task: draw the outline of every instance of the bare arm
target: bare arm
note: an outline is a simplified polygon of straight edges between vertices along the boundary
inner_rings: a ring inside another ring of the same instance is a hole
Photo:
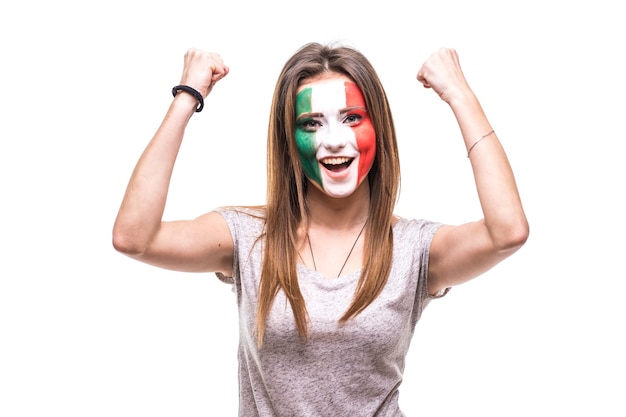
[[[457,226],[442,226],[432,240],[429,271],[429,292],[433,294],[444,288],[462,283],[483,273],[519,249],[528,237],[529,229],[512,170],[504,150],[488,120],[478,100],[470,88],[462,72],[457,53],[453,49],[443,48],[432,55],[419,70],[417,78],[425,87],[433,89],[451,108],[459,125],[466,149],[472,148],[469,155],[479,199],[484,217],[478,221]]]
[[[192,220],[168,222],[162,221],[171,177],[186,127],[198,104],[193,95],[179,91],[171,104],[160,126],[142,154],[133,171],[113,228],[113,245],[115,249],[137,260],[168,269],[197,272],[204,271],[230,273],[233,245],[228,227],[219,214],[209,213]],[[206,98],[215,83],[228,74],[229,69],[217,54],[208,53],[191,48],[185,55],[184,68],[180,84],[187,85],[197,90]]]

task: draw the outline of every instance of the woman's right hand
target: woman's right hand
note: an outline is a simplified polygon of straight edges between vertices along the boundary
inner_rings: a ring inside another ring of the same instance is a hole
[[[218,271],[228,274],[232,267],[232,255],[233,245],[229,230],[221,215],[211,212],[192,220],[170,221],[162,220],[174,165],[182,142],[186,126],[196,107],[195,98],[188,94],[177,94],[161,124],[139,159],[132,174],[115,222],[113,232],[113,246],[119,251],[133,258],[159,267],[184,271]],[[198,49],[189,49],[185,55],[181,84],[194,88],[206,97],[217,82],[229,73],[229,69],[218,54],[205,52]]]
[[[186,53],[184,57],[184,67],[181,79],[180,84],[189,86],[195,89],[201,93],[203,97],[207,97],[215,84],[229,73],[229,67],[225,65],[219,54],[210,52],[206,52],[195,48],[190,48]]]

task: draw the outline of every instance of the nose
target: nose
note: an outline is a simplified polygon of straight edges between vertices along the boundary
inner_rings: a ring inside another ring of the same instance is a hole
[[[322,139],[322,145],[327,149],[331,151],[337,151],[342,149],[346,146],[347,142],[346,133],[343,129],[335,127],[329,127]]]

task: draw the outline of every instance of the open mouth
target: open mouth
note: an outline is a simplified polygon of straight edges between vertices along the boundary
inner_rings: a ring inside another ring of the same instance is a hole
[[[345,169],[349,167],[354,160],[354,158],[340,157],[334,157],[332,158],[323,158],[320,162],[327,170],[332,171],[340,171]]]

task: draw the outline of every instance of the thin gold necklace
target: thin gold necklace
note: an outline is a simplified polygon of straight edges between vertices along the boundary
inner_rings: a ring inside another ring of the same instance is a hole
[[[338,279],[341,275],[341,271],[342,272],[356,245],[359,239],[363,232],[368,221],[369,217],[367,218],[365,222],[355,240],[342,266],[337,276]],[[315,260],[310,239],[308,231],[307,232],[307,240],[314,268],[317,273],[317,269]]]

